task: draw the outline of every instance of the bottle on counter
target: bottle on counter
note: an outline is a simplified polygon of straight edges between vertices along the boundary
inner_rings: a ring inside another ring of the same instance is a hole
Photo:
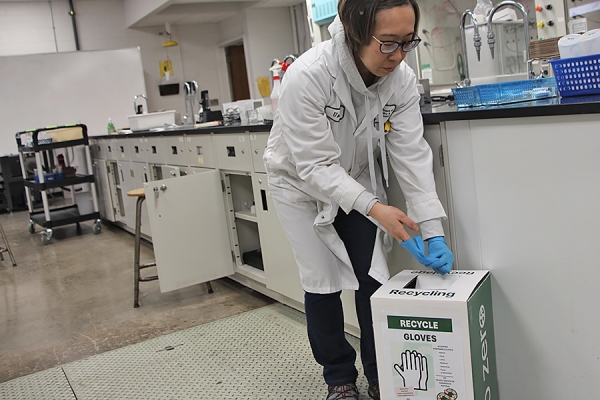
[[[282,69],[281,63],[275,63],[270,69],[273,75],[273,89],[270,96],[271,102],[271,106],[273,114],[273,119],[274,121],[278,108],[278,104],[280,93],[280,77],[279,73]]]
[[[116,132],[116,130],[111,118],[108,118],[107,131],[108,134],[112,134],[112,133]]]

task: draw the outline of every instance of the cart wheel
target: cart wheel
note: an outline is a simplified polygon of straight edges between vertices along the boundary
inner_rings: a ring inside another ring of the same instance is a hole
[[[35,233],[35,225],[32,220],[31,222],[30,220],[29,224],[28,229],[31,234]]]
[[[47,230],[41,233],[41,239],[42,243],[46,245],[50,243],[52,236],[53,231],[51,229],[47,229]]]
[[[93,230],[95,234],[100,234],[101,232],[101,222],[100,220],[96,220],[94,224],[94,226]]]

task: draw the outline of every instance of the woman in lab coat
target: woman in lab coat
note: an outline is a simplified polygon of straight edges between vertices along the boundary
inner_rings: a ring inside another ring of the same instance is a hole
[[[441,273],[449,272],[453,259],[444,241],[441,221],[446,215],[436,193],[432,168],[432,151],[424,139],[415,74],[402,60],[418,43],[417,32],[419,12],[416,0],[340,0],[337,17],[329,28],[333,38],[311,49],[297,59],[287,71],[282,82],[279,107],[264,156],[271,193],[280,220],[293,249],[305,295],[305,309],[309,339],[316,361],[323,366],[323,374],[328,387],[328,400],[359,398],[355,383],[358,374],[354,364],[356,353],[345,338],[340,290],[354,290],[361,335],[361,356],[371,398],[378,399],[379,394],[370,303],[370,297],[379,286],[389,278],[386,255],[395,240],[400,241],[419,261]],[[387,203],[385,189],[388,179],[387,157],[407,201],[407,214]],[[423,254],[422,241],[412,241],[404,226],[414,230],[420,229],[423,239],[429,240],[429,256]]]

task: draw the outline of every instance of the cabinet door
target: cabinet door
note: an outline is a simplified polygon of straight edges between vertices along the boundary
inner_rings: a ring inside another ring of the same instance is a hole
[[[135,210],[136,198],[127,196],[128,192],[137,188],[133,178],[133,172],[131,168],[131,162],[117,162],[123,202],[124,202],[122,209],[124,212],[124,221],[128,227],[135,229]]]
[[[268,187],[266,174],[253,174],[253,186],[260,240],[266,279],[266,287],[290,298],[302,303],[304,298],[304,292],[301,285],[299,273],[291,247],[279,220]]]
[[[99,196],[99,206],[102,217],[112,222],[115,222],[115,208],[112,201],[113,197],[109,181],[107,165],[106,160],[96,159],[93,163],[95,180],[98,188]]]
[[[249,137],[247,133],[242,133],[240,134],[219,134],[213,136],[214,151],[217,159],[218,168],[224,170],[229,170],[247,172],[251,172],[253,168],[252,164],[253,164]]]
[[[152,232],[153,243],[161,291],[166,292],[231,275],[234,270],[223,201],[222,185],[219,172],[215,170],[208,170],[204,172],[173,179],[168,179],[146,183],[145,191]]]
[[[250,134],[250,139],[252,151],[252,157],[253,161],[254,171],[258,173],[266,173],[265,166],[263,160],[263,155],[268,142],[269,132],[262,133]]]

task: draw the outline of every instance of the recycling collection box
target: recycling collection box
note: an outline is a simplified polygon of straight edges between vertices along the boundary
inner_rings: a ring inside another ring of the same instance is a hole
[[[499,400],[498,390],[491,289],[491,279],[489,271],[467,271],[455,270],[444,276],[429,271],[405,270],[393,277],[374,293],[371,299],[381,400]]]

